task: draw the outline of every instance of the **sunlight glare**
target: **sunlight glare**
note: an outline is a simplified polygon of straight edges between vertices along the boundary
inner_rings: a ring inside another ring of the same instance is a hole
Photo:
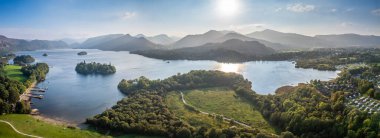
[[[220,14],[222,16],[229,16],[227,17],[235,15],[238,12],[239,8],[239,0],[217,0],[217,10],[218,14]]]
[[[243,65],[241,64],[237,64],[223,63],[219,63],[216,68],[218,70],[225,72],[232,72],[236,73],[241,72]]]

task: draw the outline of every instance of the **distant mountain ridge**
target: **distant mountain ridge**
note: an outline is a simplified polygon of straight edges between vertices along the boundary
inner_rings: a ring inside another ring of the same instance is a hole
[[[154,58],[169,60],[187,59],[190,60],[213,60],[225,62],[239,62],[253,60],[257,57],[273,54],[277,51],[260,43],[256,41],[244,41],[237,39],[230,39],[220,43],[208,43],[200,46],[194,47],[188,47],[176,49],[166,50],[162,50],[158,49],[156,50],[136,51],[132,53]]]
[[[326,41],[329,42],[338,47],[355,47],[359,46],[368,47],[380,47],[380,36],[368,35],[349,34],[340,34],[338,35],[316,35],[315,37]]]
[[[114,35],[97,36],[99,37],[90,38],[80,45],[77,47],[80,48],[97,49],[111,51],[130,51],[143,50],[156,49],[160,47],[161,47],[161,45],[155,44],[143,37],[134,37],[128,34],[124,35],[120,34],[112,34]]]
[[[285,33],[267,29],[262,31],[247,34],[247,36],[254,38],[261,39],[272,42],[281,44],[286,46],[291,49],[304,49],[319,48],[350,47],[358,46],[365,47],[380,47],[380,36],[370,36],[354,34],[350,34],[328,35],[318,35],[313,37],[294,33]]]
[[[110,35],[105,35],[89,38],[82,43],[77,47],[82,48],[89,48],[93,47],[98,44],[101,43],[103,43],[110,40],[123,36],[123,34],[108,34]]]
[[[209,43],[219,43],[232,39],[238,39],[244,41],[257,41],[269,47],[274,48],[276,49],[285,47],[280,44],[254,38],[248,37],[244,35],[235,32],[229,31],[219,31],[211,30],[203,34],[191,35],[186,36],[183,38],[174,43],[174,44],[170,46],[175,49],[187,47],[194,47],[203,45]]]
[[[244,41],[256,41],[278,51],[287,50],[308,50],[316,48],[334,48],[357,47],[380,47],[380,36],[369,35],[349,34],[325,35],[308,36],[294,33],[285,33],[267,29],[262,31],[255,32],[245,35],[232,31],[221,31],[211,30],[202,34],[188,35],[180,39],[163,34],[152,36],[146,36],[142,34],[134,36],[127,34],[113,34],[105,35],[89,38],[81,43],[76,43],[77,40],[68,38],[54,41],[46,40],[28,40],[9,38],[0,35],[0,50],[14,51],[25,50],[51,49],[56,48],[73,48],[94,49],[120,51],[132,51],[158,49],[179,49],[189,47],[195,47],[202,46],[209,43],[221,43],[231,39],[236,39]],[[65,42],[60,40],[65,40]]]
[[[142,34],[137,34],[139,35],[134,36],[139,38],[142,37],[143,37],[156,44],[164,45],[168,45],[173,43],[177,40],[176,39],[168,36],[169,35],[163,34],[162,34],[154,36],[148,37]]]
[[[64,48],[68,48],[68,46],[65,42],[61,41],[42,40],[28,40],[20,39],[8,38],[4,36],[0,35],[0,50],[3,51],[28,51],[32,50],[51,49]]]

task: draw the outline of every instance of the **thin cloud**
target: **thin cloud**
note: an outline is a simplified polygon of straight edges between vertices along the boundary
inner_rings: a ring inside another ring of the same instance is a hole
[[[334,9],[329,10],[332,12],[337,12],[337,9],[334,8]]]
[[[258,28],[262,28],[268,25],[264,24],[244,24],[242,25],[231,25],[230,24],[229,29],[234,29],[232,30],[238,29],[236,30],[243,29],[247,29]]]
[[[346,12],[350,12],[354,10],[353,8],[348,8],[347,7]]]
[[[380,9],[374,9],[376,10],[372,10],[371,13],[376,16],[380,16]]]
[[[244,24],[234,25],[230,25],[228,26],[228,30],[231,30],[236,31],[242,33],[251,33],[251,32],[264,30],[268,25],[263,23],[255,23],[251,24]]]
[[[278,12],[282,10],[281,6],[280,8],[275,9],[275,12]]]
[[[352,24],[354,23],[347,22],[344,22],[340,23],[341,28],[342,27],[346,27],[354,25]]]
[[[137,13],[135,12],[127,12],[123,13],[123,14],[121,18],[124,20],[127,20],[133,18],[137,16]]]
[[[310,5],[299,3],[294,3],[296,4],[291,4],[287,5],[287,8],[285,8],[289,11],[301,13],[304,12],[309,12],[314,10],[315,8],[315,6],[314,5]]]

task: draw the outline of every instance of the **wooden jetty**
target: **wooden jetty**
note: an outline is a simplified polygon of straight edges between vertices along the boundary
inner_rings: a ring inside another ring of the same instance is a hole
[[[24,94],[24,96],[26,96],[29,97],[29,100],[31,98],[43,99],[43,95],[39,95],[39,94]],[[30,100],[29,101],[30,101]]]
[[[35,92],[46,92],[46,90],[44,89],[33,89],[30,91]]]

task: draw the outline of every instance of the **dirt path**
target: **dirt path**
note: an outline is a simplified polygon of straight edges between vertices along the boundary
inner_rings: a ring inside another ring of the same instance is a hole
[[[222,115],[218,114],[215,115],[219,115],[223,117],[223,120],[229,121],[233,120],[234,122],[235,123],[245,127],[252,128],[252,127],[242,122],[237,121],[230,118],[228,118]],[[193,105],[188,104],[185,100],[182,92],[180,92],[182,101],[185,105],[191,106]],[[198,109],[197,109],[200,113],[204,114],[209,115],[210,113],[202,111]]]
[[[10,123],[6,121],[2,120],[0,120],[0,122],[6,123],[7,124],[11,126],[13,130],[19,134],[30,137],[37,138],[43,138],[43,137],[32,135],[26,134],[19,131]]]

